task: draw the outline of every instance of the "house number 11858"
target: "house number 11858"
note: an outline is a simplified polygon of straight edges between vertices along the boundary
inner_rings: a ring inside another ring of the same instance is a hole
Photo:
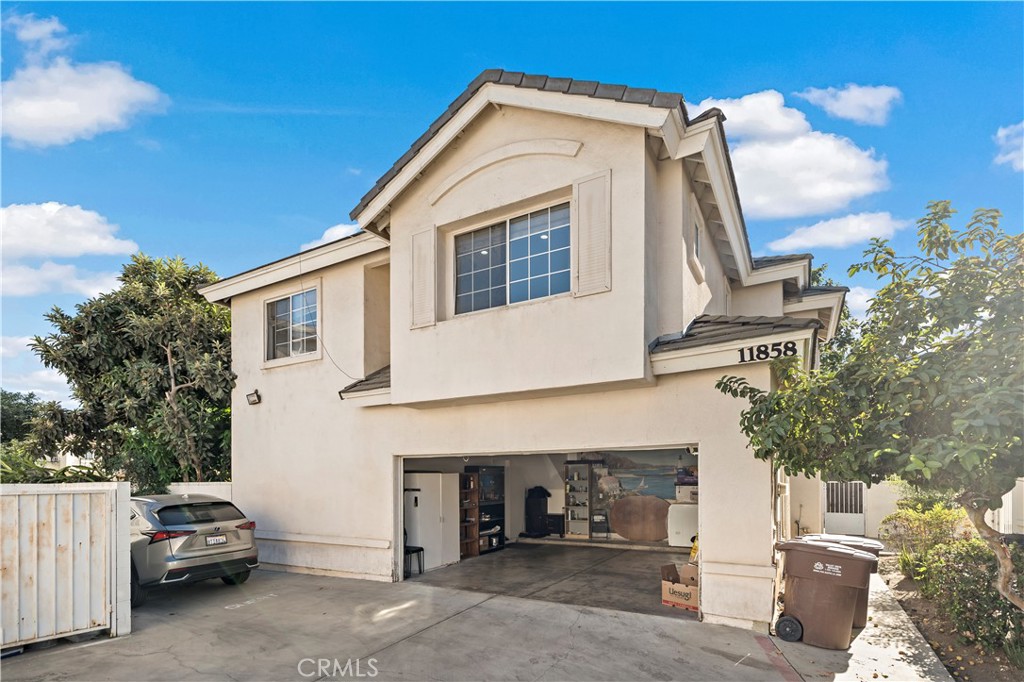
[[[795,341],[788,341],[786,342],[775,342],[769,345],[763,344],[739,349],[740,363],[756,361],[761,361],[785,356],[786,357],[797,355],[797,345]]]

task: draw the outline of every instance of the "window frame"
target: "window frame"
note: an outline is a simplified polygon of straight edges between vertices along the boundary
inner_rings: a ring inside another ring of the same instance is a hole
[[[444,234],[444,269],[445,315],[444,320],[460,319],[488,312],[538,303],[573,295],[575,280],[576,264],[573,257],[575,237],[575,201],[571,194],[553,195],[548,194],[543,199],[524,204],[517,204],[514,210],[504,209],[490,213],[463,226],[438,230]],[[565,247],[569,252],[569,288],[563,292],[515,302],[511,302],[511,263],[510,224],[512,220],[543,210],[557,207],[564,204],[568,209],[569,246]],[[505,284],[505,303],[477,310],[456,313],[457,282],[459,274],[457,268],[456,238],[480,230],[493,227],[502,223],[505,228]]]
[[[262,368],[266,369],[319,360],[323,357],[323,312],[324,308],[321,282],[320,278],[311,278],[302,282],[302,286],[293,286],[288,289],[263,298],[261,303],[262,335],[263,341],[261,345],[262,359]],[[268,335],[270,321],[268,311],[268,304],[297,296],[314,290],[316,294],[316,329],[315,338],[317,339],[316,350],[295,355],[278,358],[269,358],[270,345]]]

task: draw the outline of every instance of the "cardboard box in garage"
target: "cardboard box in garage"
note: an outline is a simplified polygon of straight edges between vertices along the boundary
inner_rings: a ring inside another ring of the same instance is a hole
[[[662,605],[694,611],[698,611],[699,599],[699,578],[698,565],[689,563],[682,566],[682,571],[674,564],[665,565],[661,567],[662,585]]]

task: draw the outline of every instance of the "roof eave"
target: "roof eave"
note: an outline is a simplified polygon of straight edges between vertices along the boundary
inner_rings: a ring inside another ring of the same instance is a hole
[[[389,248],[387,243],[375,235],[363,232],[279,259],[223,279],[200,289],[199,293],[212,303],[225,303],[235,296],[285,280],[309,274],[317,270],[375,252]]]

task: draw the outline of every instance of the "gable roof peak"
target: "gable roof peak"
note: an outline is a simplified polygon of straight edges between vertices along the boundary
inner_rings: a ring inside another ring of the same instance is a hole
[[[385,188],[420,151],[459,111],[485,85],[492,84],[601,99],[607,99],[630,104],[645,104],[651,107],[678,111],[685,126],[689,123],[683,96],[679,93],[663,92],[648,88],[635,88],[623,85],[608,84],[592,81],[542,75],[535,75],[499,69],[486,69],[473,79],[466,88],[393,165],[377,181],[352,210],[349,215],[352,220],[357,220],[359,215]]]

